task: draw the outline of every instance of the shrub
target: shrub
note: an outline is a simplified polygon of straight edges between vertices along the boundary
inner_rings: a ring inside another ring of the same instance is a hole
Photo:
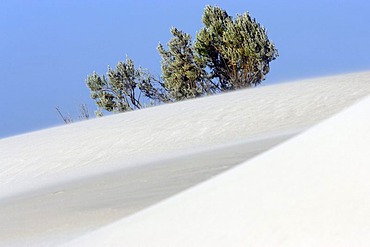
[[[265,75],[269,72],[269,63],[278,57],[278,53],[273,43],[268,39],[265,28],[258,23],[247,13],[237,16],[234,20],[223,10],[218,7],[206,6],[202,19],[204,26],[197,35],[194,46],[196,51],[209,69],[211,78],[221,91],[243,88],[257,85],[265,79]]]
[[[278,57],[278,52],[274,45],[268,38],[265,28],[258,23],[247,13],[238,16],[234,19],[219,7],[206,6],[202,19],[204,26],[197,34],[194,44],[190,35],[176,28],[170,29],[173,37],[167,44],[167,49],[161,44],[157,47],[162,59],[161,65],[162,75],[158,80],[146,70],[140,67],[136,69],[132,60],[127,57],[125,62],[119,62],[114,70],[109,67],[106,76],[101,76],[94,72],[88,76],[86,82],[91,92],[91,96],[99,108],[113,112],[123,112],[143,108],[144,104],[142,100],[142,95],[153,104],[165,102],[171,102],[237,89],[256,86],[262,82],[269,71],[269,63]]]

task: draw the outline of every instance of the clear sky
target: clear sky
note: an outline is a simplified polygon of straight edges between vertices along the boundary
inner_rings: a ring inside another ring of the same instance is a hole
[[[178,1],[152,0],[143,1],[107,0],[22,0],[0,0],[0,138],[63,124],[54,107],[59,106],[62,111],[77,117],[79,104],[87,103],[92,113],[96,106],[89,96],[89,91],[85,84],[86,77],[94,70],[101,74],[106,72],[108,64],[113,67],[128,55],[135,63],[149,69],[154,74],[160,75],[160,57],[156,49],[159,42],[166,44],[171,37],[169,30],[174,26],[194,36],[202,26],[201,19],[204,8],[207,4],[220,6],[233,16],[247,11],[267,28],[269,38],[274,42],[279,51],[280,57],[271,63],[271,70],[263,84],[266,85],[303,78],[366,70],[370,70],[370,0],[274,0],[206,1],[200,0]]]

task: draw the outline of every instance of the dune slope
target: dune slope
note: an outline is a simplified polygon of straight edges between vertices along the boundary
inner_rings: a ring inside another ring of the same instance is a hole
[[[151,160],[185,150],[194,150],[215,145],[219,145],[273,132],[288,131],[308,127],[347,107],[362,97],[370,93],[370,72],[351,74],[307,80],[246,90],[156,107],[134,112],[126,113],[36,132],[0,140],[0,177],[1,185],[0,197],[8,196],[28,189],[39,188],[49,184],[89,175],[129,166],[144,161]]]
[[[130,215],[172,196],[256,156],[357,102],[370,93],[370,72],[357,73],[312,79],[240,91],[141,110],[44,130],[0,140],[0,246],[52,246],[65,242]]]
[[[349,109],[327,120],[304,133],[265,153],[217,177],[132,216],[91,233],[63,246],[153,246],[211,246],[215,247],[238,246],[367,246],[370,242],[369,228],[370,216],[370,155],[369,151],[370,141],[370,97],[367,98]]]

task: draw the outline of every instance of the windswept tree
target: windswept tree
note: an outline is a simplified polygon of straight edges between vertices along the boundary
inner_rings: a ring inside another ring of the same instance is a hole
[[[194,52],[191,36],[175,28],[171,28],[171,32],[174,37],[167,43],[168,51],[164,48],[162,44],[159,43],[158,50],[162,58],[161,67],[164,86],[168,91],[172,99],[176,101],[200,96],[210,92],[210,87],[205,79],[204,80],[206,73],[204,69],[204,65],[197,63],[197,56]]]
[[[105,110],[113,112],[121,112],[143,108],[142,102],[140,100],[142,91],[139,89],[139,85],[144,84],[144,85],[149,83],[150,77],[142,68],[136,69],[132,60],[126,57],[126,62],[120,62],[117,64],[115,69],[108,67],[108,71],[106,75],[99,76],[95,71],[87,77],[86,83],[90,90],[92,99],[94,100],[99,107]]]
[[[218,7],[206,6],[202,19],[204,26],[197,35],[194,47],[196,51],[206,64],[210,72],[210,78],[216,82],[220,90],[222,91],[255,86],[265,79],[265,75],[269,72],[269,63],[278,57],[278,53],[274,45],[268,38],[265,28],[258,23],[247,13],[237,16],[234,21],[227,13],[227,12]]]
[[[86,83],[91,92],[91,96],[96,102],[98,106],[108,111],[120,112],[137,109],[140,109],[142,106],[140,102],[140,95],[137,95],[137,86],[142,77],[139,70],[135,69],[133,61],[127,57],[125,62],[119,62],[115,69],[108,67],[107,75],[100,76],[95,72],[88,76]]]
[[[162,59],[161,64],[162,76],[158,79],[152,76],[148,71],[141,68],[136,69],[132,60],[127,58],[125,62],[119,62],[114,70],[109,67],[106,75],[100,76],[95,72],[88,76],[86,82],[91,92],[91,96],[100,108],[112,112],[122,112],[131,110],[140,109],[144,106],[142,96],[153,103],[171,102],[232,90],[254,86],[261,84],[269,70],[269,63],[278,57],[278,53],[274,45],[268,38],[265,28],[258,23],[247,13],[233,18],[224,10],[218,7],[206,6],[202,19],[204,26],[197,34],[194,44],[191,36],[175,28],[170,29],[173,37],[167,44],[167,49],[160,43],[158,49]]]

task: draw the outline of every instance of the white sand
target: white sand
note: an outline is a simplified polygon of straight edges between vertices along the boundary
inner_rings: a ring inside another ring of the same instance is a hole
[[[149,246],[153,247],[172,246],[210,246],[217,247],[236,246],[369,246],[370,242],[370,133],[370,96],[364,100],[342,113],[320,124],[301,135],[217,177],[128,218],[124,219],[74,241],[64,246]]]
[[[342,110],[370,93],[370,72],[363,72],[252,89],[147,109],[140,111],[117,115],[0,140],[0,246],[50,246],[67,241],[138,211],[211,177],[266,150],[299,132]],[[135,219],[150,219],[151,209],[117,223],[112,233],[119,235],[119,231],[128,231]],[[105,238],[103,229],[79,241],[93,241],[97,235],[103,240],[121,242],[121,237]],[[192,234],[190,230],[184,236],[174,235],[173,240],[181,246],[180,240],[193,241],[187,234]],[[207,220],[198,227],[210,227],[210,234],[220,232],[219,226],[212,227]],[[132,241],[145,238],[149,233],[144,230],[133,235]],[[169,222],[160,222],[159,232],[170,226]],[[284,174],[294,178],[294,170],[283,170]],[[204,208],[199,208],[199,214],[209,218]],[[177,210],[176,203],[168,210],[169,215]],[[221,217],[236,220],[232,213]],[[154,212],[153,217],[168,217]],[[255,184],[254,194],[259,191],[259,185]],[[342,134],[336,132],[332,134],[341,138]],[[194,241],[201,243],[201,239],[194,237]],[[235,197],[245,198],[236,192]],[[227,241],[231,241],[234,235],[230,235]],[[267,173],[271,170],[257,170]],[[189,215],[195,213],[189,209]]]
[[[265,139],[261,139],[228,145],[205,151],[190,153],[164,160],[140,165],[136,167],[122,169],[96,176],[74,180],[40,189],[0,201],[0,244],[8,246],[45,246],[55,245],[127,216],[160,201],[232,167],[266,150],[290,137],[290,135],[283,135]]]

